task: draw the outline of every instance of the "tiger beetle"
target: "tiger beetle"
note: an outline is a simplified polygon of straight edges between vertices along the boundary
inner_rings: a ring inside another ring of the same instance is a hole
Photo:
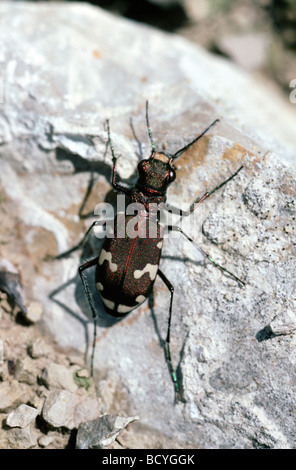
[[[96,266],[95,280],[97,289],[103,303],[106,312],[110,315],[118,318],[123,317],[143,303],[151,294],[157,274],[170,292],[170,299],[167,330],[164,351],[175,392],[176,402],[181,399],[179,384],[172,363],[170,348],[170,340],[174,287],[159,267],[163,242],[163,227],[160,221],[160,211],[164,210],[179,215],[180,219],[189,216],[199,205],[234,178],[242,170],[242,166],[226,180],[193,202],[187,211],[179,209],[166,203],[166,193],[169,186],[176,178],[175,160],[205,134],[220,120],[218,118],[213,122],[197,137],[173,154],[156,151],[150,127],[147,100],[146,105],[146,124],[152,150],[149,158],[141,160],[138,164],[138,179],[135,186],[128,188],[118,182],[117,168],[117,159],[115,155],[110,133],[109,120],[106,121],[108,137],[108,143],[111,151],[113,164],[112,177],[112,186],[118,192],[127,195],[132,203],[141,203],[143,208],[138,219],[138,227],[147,228],[152,217],[156,222],[156,236],[152,238],[131,237],[118,238],[117,233],[117,213],[114,223],[114,236],[105,238],[100,255],[82,264],[78,270],[91,311],[94,324],[94,334],[91,359],[91,375],[93,375],[93,368],[96,338],[96,331],[97,317],[85,271],[90,268]],[[244,282],[216,262],[185,233],[179,226],[167,225],[168,232],[178,231],[206,258],[215,266],[244,286]],[[82,247],[91,231],[99,222],[95,221],[89,228],[80,243],[64,253],[54,258],[59,259]],[[132,216],[125,214],[121,222],[127,226]],[[155,202],[158,208],[157,213],[150,207],[155,207]]]

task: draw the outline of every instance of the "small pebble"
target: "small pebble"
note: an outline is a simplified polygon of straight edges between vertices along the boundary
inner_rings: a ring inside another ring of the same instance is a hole
[[[19,406],[13,411],[9,414],[6,420],[6,424],[11,427],[15,427],[24,428],[28,426],[31,422],[35,420],[35,419],[39,413],[37,409],[32,407],[25,404],[22,404]]]
[[[9,412],[17,406],[22,403],[24,396],[28,396],[28,390],[25,384],[22,384],[15,380],[7,381],[1,383],[0,390],[0,412]]]
[[[83,378],[88,378],[89,376],[89,371],[86,369],[81,369],[77,371],[76,374],[78,377]]]
[[[72,430],[75,426],[74,419],[74,414],[75,408],[77,404],[77,398],[75,394],[67,390],[55,390],[50,392],[45,401],[42,412],[42,416],[45,421],[52,426],[56,428],[64,427]]]
[[[27,309],[26,318],[29,322],[34,323],[38,322],[41,319],[43,311],[42,310],[42,304],[39,302],[33,301],[28,304]]]
[[[50,348],[45,341],[41,338],[36,338],[28,347],[28,352],[32,359],[37,359],[44,356],[45,356],[50,353],[51,349]]]
[[[83,449],[102,449],[112,444],[120,432],[130,423],[139,419],[138,416],[130,417],[122,417],[114,415],[104,415],[96,419],[81,424],[78,428],[76,444],[76,448]]]
[[[14,377],[18,380],[18,382],[26,383],[29,385],[33,385],[36,383],[37,379],[37,371],[35,361],[34,361],[29,357],[25,357],[25,358],[18,360],[20,359],[17,360],[14,373]]]
[[[55,363],[51,363],[42,370],[41,380],[49,390],[55,389],[64,389],[75,393],[78,389],[78,385],[74,382],[73,375],[73,370],[65,365]]]
[[[285,313],[277,316],[270,322],[269,326],[273,334],[277,336],[278,335],[288,335],[293,333],[296,329],[296,313],[289,309],[287,309]]]
[[[42,447],[44,448],[46,447],[50,444],[51,444],[54,438],[53,436],[49,435],[43,435],[45,436],[41,436],[38,440],[38,444]]]

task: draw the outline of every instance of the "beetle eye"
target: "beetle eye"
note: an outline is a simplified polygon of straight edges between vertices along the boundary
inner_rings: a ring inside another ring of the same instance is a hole
[[[174,181],[176,177],[176,172],[174,170],[170,170],[169,174],[168,179],[170,183]]]
[[[141,160],[138,164],[137,168],[140,173],[144,171],[148,161],[147,159],[142,159],[144,160]]]

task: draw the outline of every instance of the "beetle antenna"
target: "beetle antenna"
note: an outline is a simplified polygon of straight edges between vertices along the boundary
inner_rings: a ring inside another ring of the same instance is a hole
[[[173,159],[176,159],[182,153],[186,150],[193,144],[198,140],[205,134],[209,131],[208,130],[218,122],[221,120],[217,119],[209,125],[203,132],[192,141],[185,146],[179,150],[173,155]]]
[[[152,149],[152,153],[151,157],[153,158],[153,157],[155,153],[155,147],[151,132],[149,120],[148,113],[148,99],[146,102],[146,121],[149,137],[151,144]]]

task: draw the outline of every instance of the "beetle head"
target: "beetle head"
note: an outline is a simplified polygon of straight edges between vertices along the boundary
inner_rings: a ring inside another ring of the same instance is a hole
[[[137,185],[160,193],[165,193],[170,183],[174,181],[176,177],[176,173],[174,165],[172,163],[172,156],[160,152],[156,152],[153,150],[151,155],[149,159],[145,159],[140,161],[138,165],[138,170],[139,176]]]
[[[148,101],[146,101],[146,122],[150,141],[152,149],[151,158],[140,161],[138,165],[139,178],[138,181],[138,186],[162,193],[165,193],[169,184],[173,182],[176,177],[175,167],[172,162],[177,158],[199,139],[214,125],[220,120],[218,118],[213,122],[198,136],[186,145],[173,154],[164,153],[160,152],[156,152],[154,143],[151,132],[148,114]]]

